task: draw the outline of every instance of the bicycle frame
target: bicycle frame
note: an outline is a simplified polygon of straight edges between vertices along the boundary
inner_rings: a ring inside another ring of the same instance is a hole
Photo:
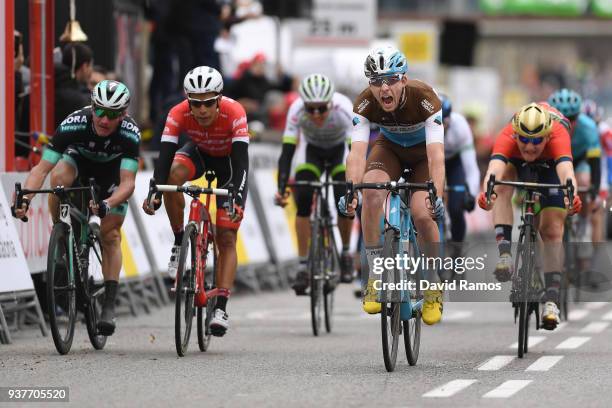
[[[177,192],[186,194],[192,197],[189,214],[188,224],[193,223],[196,227],[197,232],[196,255],[196,287],[195,300],[197,308],[206,306],[208,299],[216,297],[219,292],[219,288],[213,288],[207,291],[204,284],[204,271],[206,266],[208,253],[208,244],[215,241],[211,217],[209,212],[210,198],[212,194],[230,197],[230,202],[233,196],[230,185],[228,189],[219,189],[210,187],[214,178],[208,179],[208,188],[202,188],[192,185],[187,186],[165,185],[157,185],[153,179],[151,179],[147,201],[150,202],[153,195],[158,192]],[[199,198],[202,193],[206,195],[205,203],[202,203]],[[176,291],[176,282],[175,280],[173,291]]]

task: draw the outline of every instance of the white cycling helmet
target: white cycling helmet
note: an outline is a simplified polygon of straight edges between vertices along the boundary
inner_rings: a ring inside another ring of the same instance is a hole
[[[407,61],[405,55],[395,47],[391,46],[385,46],[383,47],[378,47],[371,50],[364,63],[364,71],[367,78],[397,74],[405,74],[407,71]]]
[[[299,87],[299,95],[305,103],[327,103],[332,100],[334,92],[334,86],[331,80],[323,74],[311,74],[302,81]]]
[[[187,73],[184,79],[184,91],[188,94],[193,93],[198,94],[211,92],[220,93],[223,91],[223,80],[221,74],[216,69],[206,66],[200,66],[193,69]]]
[[[112,80],[102,80],[94,88],[91,95],[92,104],[97,107],[105,108],[111,110],[117,110],[117,111],[126,109],[129,105],[130,101],[130,92],[126,85],[120,82]]]

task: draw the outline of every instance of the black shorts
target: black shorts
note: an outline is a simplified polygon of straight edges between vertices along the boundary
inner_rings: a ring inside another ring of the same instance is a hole
[[[509,162],[516,168],[518,179],[524,182],[534,182],[548,184],[560,184],[560,182],[555,167],[556,167],[554,162],[547,162],[537,167],[537,174],[534,174],[529,168],[524,160],[512,158]],[[542,194],[539,200],[540,208],[542,210],[546,208],[558,208],[565,209],[564,196],[563,190],[557,189],[542,189],[538,192]]]
[[[85,157],[74,148],[68,147],[64,153],[61,160],[69,164],[76,169],[78,183],[83,186],[88,185],[90,178],[94,178],[98,187],[97,196],[98,201],[110,197],[117,187],[119,186],[120,180],[121,157],[112,160],[107,162],[95,162]],[[120,205],[111,209],[110,213],[125,216],[128,209],[128,203],[125,202]]]
[[[189,169],[188,180],[195,180],[203,176],[206,170],[214,170],[216,177],[216,188],[226,188],[230,183],[233,176],[232,165],[230,156],[222,157],[214,157],[201,152],[193,142],[187,142],[184,146],[177,151],[173,161],[181,163]],[[241,222],[235,223],[230,221],[225,208],[228,204],[229,197],[225,196],[216,196],[216,204],[217,208],[216,225],[223,227],[237,230]]]

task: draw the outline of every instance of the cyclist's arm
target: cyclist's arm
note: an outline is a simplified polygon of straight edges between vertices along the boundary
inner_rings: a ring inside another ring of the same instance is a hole
[[[487,192],[487,183],[491,175],[494,175],[496,180],[500,180],[504,173],[506,166],[507,165],[505,161],[498,158],[492,158],[489,163],[487,171],[483,181],[483,186],[482,191]]]
[[[590,132],[591,134],[589,146],[586,155],[588,164],[590,168],[591,178],[591,197],[594,198],[598,195],[601,183],[601,147],[598,129],[594,123]]]
[[[458,127],[457,131],[459,132],[462,143],[460,154],[460,157],[465,174],[469,193],[475,197],[479,191],[480,171],[477,163],[476,152],[474,148],[474,141],[473,134],[466,119],[461,115],[457,115],[453,125]]]
[[[358,114],[353,114],[353,127],[351,131],[351,147],[350,152],[347,158],[346,167],[346,180],[355,183],[361,183],[366,169],[366,158],[369,140],[370,130],[370,123],[368,119]]]
[[[131,197],[135,188],[135,177],[138,170],[138,161],[140,138],[140,131],[135,132],[125,130],[127,137],[124,137],[123,151],[123,157],[120,164],[120,182],[117,188],[106,201],[108,206],[112,208],[119,206]]]
[[[161,140],[159,156],[154,171],[154,178],[158,184],[166,184],[174,156],[178,148],[178,141],[181,130],[180,123],[176,120],[180,115],[175,118],[173,114],[177,107],[173,107],[168,114]]]
[[[438,196],[442,196],[444,190],[445,180],[445,167],[444,144],[444,129],[442,123],[442,111],[440,110],[425,119],[426,145],[427,155],[428,159],[429,173],[436,188]]]
[[[235,198],[236,205],[243,207],[246,202],[248,189],[248,174],[249,166],[248,143],[242,141],[232,142],[232,150],[230,159],[233,171],[232,183],[234,188]]]
[[[559,178],[561,184],[565,184],[567,179],[571,179],[574,187],[576,190],[578,185],[575,176],[573,164],[571,160],[564,160],[566,161],[561,161],[557,163],[556,167],[556,171]]]
[[[296,148],[298,138],[299,126],[299,119],[301,114],[303,114],[303,102],[301,98],[297,98],[291,105],[288,111],[286,119],[286,125],[283,134],[283,142],[281,155],[278,162],[278,172],[277,187],[279,188],[286,185],[290,175],[291,165]]]
[[[44,182],[47,176],[55,166],[55,163],[42,159],[37,165],[33,167],[28,176],[22,187],[24,189],[31,189],[33,190],[40,189]],[[28,194],[23,197],[27,197],[30,201],[34,196],[36,194]]]
[[[120,205],[129,199],[132,195],[134,191],[135,187],[135,182],[136,172],[122,168],[120,171],[120,184],[106,201],[109,208],[111,209],[116,207]]]

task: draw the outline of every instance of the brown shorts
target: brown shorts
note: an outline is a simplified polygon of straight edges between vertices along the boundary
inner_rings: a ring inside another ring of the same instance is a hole
[[[367,160],[366,167],[366,173],[371,170],[377,169],[386,172],[392,181],[397,181],[401,176],[404,169],[408,168],[414,171],[408,181],[418,183],[430,180],[426,147],[425,142],[411,147],[404,147],[390,141],[380,133],[375,141]]]

